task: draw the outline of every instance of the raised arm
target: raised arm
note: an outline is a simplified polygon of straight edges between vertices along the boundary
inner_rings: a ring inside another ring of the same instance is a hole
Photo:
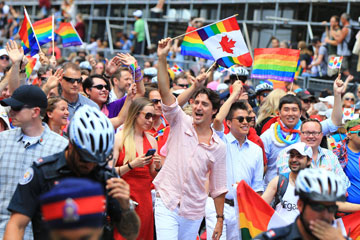
[[[22,47],[19,48],[19,47],[15,41],[11,40],[6,44],[6,49],[8,53],[9,57],[12,62],[12,65],[7,75],[8,78],[9,90],[11,94],[20,86],[20,72],[21,62],[24,56],[24,52]]]
[[[182,106],[186,104],[186,103],[191,97],[195,92],[198,89],[202,86],[204,85],[205,81],[209,74],[203,73],[196,77],[197,78],[192,77],[192,85],[179,95],[177,98],[179,106]]]
[[[341,79],[341,75],[340,73],[334,82],[333,86],[334,96],[334,103],[331,119],[334,125],[339,126],[342,124],[342,112],[341,94],[345,92],[345,87],[344,83]]]
[[[167,38],[160,41],[159,40],[157,52],[159,60],[158,61],[158,72],[157,76],[158,80],[158,86],[159,92],[161,96],[163,104],[167,105],[169,106],[175,102],[175,96],[171,93],[169,79],[167,68],[167,62],[166,58],[169,52],[171,45],[171,38]]]
[[[242,91],[242,84],[240,80],[238,80],[234,82],[233,87],[233,91],[231,95],[230,96],[221,107],[219,111],[214,120],[213,124],[213,128],[217,131],[221,131],[223,128],[223,122],[227,115],[230,109],[232,104],[237,101]]]
[[[55,73],[50,76],[47,81],[43,86],[42,89],[46,95],[54,88],[58,86],[59,82],[59,81],[63,76],[63,69],[59,68],[60,69],[57,69]]]

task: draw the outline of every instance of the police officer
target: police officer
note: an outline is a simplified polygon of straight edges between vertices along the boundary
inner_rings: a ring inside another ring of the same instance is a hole
[[[140,223],[139,219],[134,210],[133,204],[129,199],[130,193],[129,186],[124,180],[119,178],[113,170],[107,167],[107,163],[112,153],[114,137],[114,130],[110,121],[103,113],[92,107],[85,105],[78,109],[69,125],[69,146],[63,151],[59,153],[39,160],[33,164],[31,168],[27,169],[23,177],[20,181],[9,205],[8,209],[12,214],[7,226],[4,237],[5,240],[16,239],[21,239],[23,234],[23,230],[31,220],[33,225],[34,239],[49,239],[48,232],[43,222],[39,206],[39,196],[53,188],[62,178],[69,177],[86,177],[96,181],[100,182],[106,191],[107,207],[107,216],[112,220],[104,230],[104,239],[112,239],[111,227],[116,227],[121,235],[129,240],[137,237]]]
[[[296,180],[295,187],[295,194],[300,196],[297,204],[300,214],[295,221],[295,222],[287,226],[270,230],[262,233],[253,239],[279,239],[283,240],[304,239],[320,239],[335,240],[348,239],[343,236],[340,226],[332,227],[334,216],[338,208],[335,201],[345,201],[345,190],[341,186],[341,179],[332,172],[319,168],[317,169],[305,169],[300,172]]]

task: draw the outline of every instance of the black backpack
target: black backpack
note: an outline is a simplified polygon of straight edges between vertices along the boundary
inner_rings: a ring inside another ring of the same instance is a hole
[[[282,202],[282,199],[286,191],[289,181],[289,173],[285,174],[286,175],[281,174],[280,173],[279,178],[277,186],[277,192],[276,192],[274,200],[272,201],[270,205],[271,205],[273,209],[275,209],[278,203]]]
[[[345,26],[348,27],[351,32],[350,39],[348,43],[346,40],[345,40],[347,44],[349,50],[352,54],[352,51],[354,47],[356,40],[356,30],[358,29],[353,28],[350,26]]]

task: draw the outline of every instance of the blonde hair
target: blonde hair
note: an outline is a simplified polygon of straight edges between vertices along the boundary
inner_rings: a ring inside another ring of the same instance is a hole
[[[300,50],[300,54],[307,54],[311,56],[312,56],[312,53],[308,48],[305,41],[299,41],[298,43],[298,47]]]
[[[353,98],[354,100],[354,105],[355,103],[355,99],[356,101],[355,95],[351,92],[346,92],[342,98],[342,106],[344,106],[345,97],[346,98]]]
[[[272,115],[275,115],[278,110],[279,104],[281,98],[286,95],[286,92],[284,90],[280,89],[274,89],[274,90],[270,92],[270,93],[266,98],[262,105],[260,107],[258,112],[258,116],[256,124],[259,125],[263,120]]]
[[[124,147],[125,149],[125,157],[123,163],[123,165],[128,164],[126,163],[130,162],[136,158],[135,133],[135,129],[136,119],[143,108],[147,106],[153,106],[152,102],[151,102],[146,98],[136,98],[131,104],[129,108],[127,117],[124,123],[124,127],[122,131],[122,136],[120,146],[120,151],[122,151]]]

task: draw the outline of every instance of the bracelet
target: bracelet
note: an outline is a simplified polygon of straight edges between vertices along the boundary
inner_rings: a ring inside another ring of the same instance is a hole
[[[133,168],[130,164],[129,162],[128,164],[127,164],[130,170],[134,169]]]
[[[158,169],[155,168],[155,171],[158,172],[161,170],[162,166]]]
[[[224,221],[224,218],[225,220],[224,215],[216,215],[216,218],[222,218]]]

